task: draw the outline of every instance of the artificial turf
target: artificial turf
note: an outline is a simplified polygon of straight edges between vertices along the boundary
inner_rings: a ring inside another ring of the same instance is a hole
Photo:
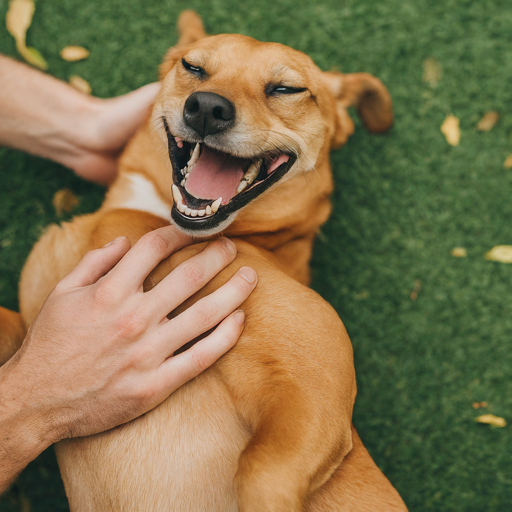
[[[155,79],[156,69],[166,49],[176,41],[175,20],[181,9],[194,8],[201,14],[210,33],[238,32],[266,41],[278,41],[310,54],[321,68],[369,72],[384,80],[395,102],[396,123],[387,136],[371,136],[357,123],[356,133],[344,148],[331,155],[336,184],[333,214],[319,236],[313,260],[314,288],[339,311],[353,342],[359,391],[353,420],[371,454],[401,494],[411,511],[499,512],[512,509],[512,426],[498,429],[476,424],[473,417],[489,412],[512,421],[512,265],[486,261],[482,255],[496,244],[512,244],[512,170],[503,168],[503,162],[512,149],[512,6],[508,0],[327,0],[315,4],[299,0],[258,0],[243,3],[233,0],[119,0],[57,1],[39,0],[28,40],[48,58],[49,72],[63,79],[75,73],[89,81],[95,94],[104,97],[121,94]],[[6,149],[0,151],[0,305],[17,309],[16,289],[21,267],[43,227],[58,220],[51,202],[55,191],[68,186],[81,199],[76,214],[92,211],[100,204],[104,190],[84,182],[54,163]],[[66,511],[67,506],[54,456],[49,450],[30,465],[7,495],[0,499],[0,511]],[[462,133],[459,147],[449,147],[439,129],[447,113],[460,117]],[[67,64],[58,57],[59,50],[72,43],[91,49],[89,60]],[[435,89],[422,81],[422,62],[434,57],[442,66],[443,75]],[[481,133],[475,128],[479,117],[488,110],[498,110],[502,119],[489,133]],[[14,44],[4,29],[0,29],[0,51],[15,57]],[[449,251],[458,245],[467,248],[466,258],[454,258]],[[474,411],[471,403],[487,401],[488,407]],[[7,0],[0,0],[0,19],[5,17]],[[416,287],[417,300],[409,296]]]

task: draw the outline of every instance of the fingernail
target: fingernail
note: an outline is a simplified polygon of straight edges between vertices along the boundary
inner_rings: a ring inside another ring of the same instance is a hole
[[[257,276],[256,272],[251,268],[249,267],[242,267],[238,272],[242,278],[244,278],[249,284],[253,284],[256,282]]]
[[[103,246],[103,248],[107,247],[116,243],[125,238],[126,237],[120,236],[122,237],[117,237],[117,238],[109,242]]]
[[[236,311],[234,315],[235,320],[240,326],[243,325],[243,324],[245,320],[245,312],[242,308],[241,310]]]
[[[223,238],[223,240],[228,250],[232,255],[236,255],[237,251],[237,247],[236,246],[232,241],[227,238]]]

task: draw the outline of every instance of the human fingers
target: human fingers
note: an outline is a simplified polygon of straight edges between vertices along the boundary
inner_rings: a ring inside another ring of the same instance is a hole
[[[198,254],[182,263],[170,273],[154,288],[146,294],[145,300],[150,302],[155,315],[159,315],[161,319],[200,289],[204,287],[212,278],[234,260],[237,252],[236,245],[228,239],[222,238],[210,243]]]
[[[157,373],[159,382],[163,383],[168,394],[169,394],[187,382],[201,373],[215,362],[224,354],[233,347],[238,340],[244,328],[245,314],[243,310],[239,310],[229,316],[209,335],[195,344],[194,346],[176,356],[170,358],[163,362]]]
[[[126,255],[119,263],[109,274],[109,280],[114,287],[117,287],[122,296],[141,290],[144,281],[148,274],[165,258],[177,250],[185,246],[190,242],[191,238],[183,233],[174,226],[167,226],[152,231],[140,238]]]
[[[90,251],[86,254],[74,269],[60,282],[58,286],[69,287],[84,287],[92,284],[110,271],[122,258],[130,250],[130,241],[125,237],[119,237],[107,244],[102,248]]]
[[[155,349],[165,359],[175,352],[180,347],[214,327],[243,303],[253,291],[257,283],[257,274],[251,267],[242,267],[230,280],[214,292],[200,300],[183,312],[162,326],[155,335],[154,344]]]
[[[98,123],[98,149],[104,151],[113,151],[120,150],[139,127],[147,118],[149,109],[153,103],[161,87],[161,83],[151,83],[125,95],[103,101],[104,108],[101,113],[101,123]]]

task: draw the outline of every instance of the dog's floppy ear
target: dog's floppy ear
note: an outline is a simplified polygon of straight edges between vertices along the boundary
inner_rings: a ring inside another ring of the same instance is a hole
[[[192,44],[201,39],[207,36],[201,19],[195,11],[191,10],[185,10],[180,15],[178,19],[178,24],[179,39],[177,45],[171,48],[167,53],[162,64],[160,66],[159,71],[160,79],[162,80],[172,68],[179,57],[180,51],[184,46]]]
[[[323,74],[336,103],[336,125],[332,140],[332,148],[341,146],[353,132],[354,126],[346,110],[349,106],[355,106],[363,123],[368,130],[375,133],[381,133],[389,129],[393,122],[392,100],[389,93],[380,80],[367,73],[344,74],[336,72],[327,72]]]

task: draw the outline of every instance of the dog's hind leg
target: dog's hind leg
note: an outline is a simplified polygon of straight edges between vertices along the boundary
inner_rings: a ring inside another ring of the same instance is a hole
[[[353,448],[326,484],[311,497],[306,508],[307,512],[407,512],[406,506],[398,493],[377,466],[363,444],[354,428],[352,427]]]
[[[25,336],[25,328],[20,314],[14,312],[1,307],[0,308],[0,366],[2,365],[10,359],[20,347]]]

